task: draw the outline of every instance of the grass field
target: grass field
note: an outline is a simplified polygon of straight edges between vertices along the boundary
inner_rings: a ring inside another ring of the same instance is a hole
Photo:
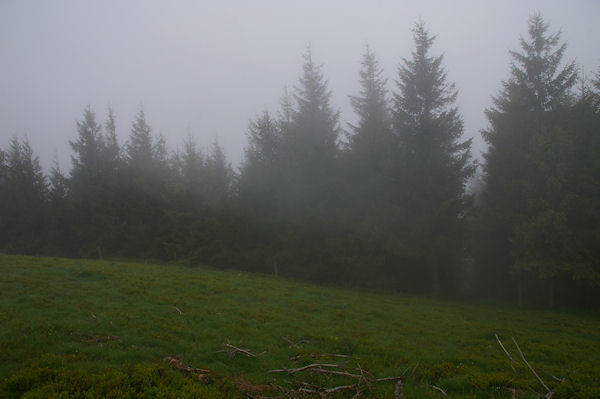
[[[556,397],[600,398],[600,316],[488,306],[319,286],[267,276],[183,266],[110,261],[76,260],[0,255],[0,397],[175,397],[302,397],[301,390],[307,390],[306,397],[319,397],[314,391],[350,385],[331,394],[335,397],[351,397],[359,391],[362,397],[394,397],[395,380],[375,381],[380,378],[402,376],[404,398],[537,398],[547,391],[525,365],[510,337],[514,337],[528,361]],[[267,372],[274,369],[289,370],[316,363],[334,365],[294,372]],[[512,363],[495,339],[496,332],[516,362]],[[248,349],[254,358],[232,348]],[[208,370],[185,371],[185,365]]]

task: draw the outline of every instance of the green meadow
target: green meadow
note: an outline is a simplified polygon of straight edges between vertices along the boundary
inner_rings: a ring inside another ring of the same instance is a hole
[[[269,276],[181,265],[115,261],[80,260],[0,255],[0,398],[94,397],[234,398],[289,397],[398,397],[400,376],[403,398],[538,398],[553,392],[555,398],[600,398],[600,314],[512,308],[321,286]],[[514,342],[518,344],[526,360],[546,385],[546,389],[523,360]],[[513,360],[502,350],[494,334],[499,337]]]

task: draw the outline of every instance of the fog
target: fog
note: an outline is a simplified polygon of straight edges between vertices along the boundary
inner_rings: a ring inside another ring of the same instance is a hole
[[[465,120],[465,135],[475,138],[474,155],[479,156],[484,147],[478,131],[485,126],[484,110],[509,74],[509,49],[519,49],[519,35],[526,34],[528,15],[539,10],[553,30],[561,29],[568,44],[566,59],[575,59],[589,76],[600,66],[600,1],[510,1],[498,2],[464,1],[453,2],[357,1],[237,1],[221,2],[145,1],[1,1],[0,7],[0,147],[6,148],[12,135],[27,135],[46,169],[56,154],[63,169],[71,167],[68,141],[76,136],[75,123],[88,103],[102,120],[109,105],[115,110],[120,143],[126,142],[134,115],[142,104],[155,133],[163,132],[171,149],[180,146],[189,131],[204,148],[217,137],[234,166],[240,161],[245,144],[248,119],[267,108],[275,113],[284,87],[294,88],[301,71],[303,50],[310,43],[316,61],[324,65],[323,71],[333,93],[332,104],[341,111],[342,128],[355,119],[347,97],[358,92],[358,71],[365,44],[369,44],[381,62],[393,91],[397,66],[403,57],[409,57],[412,43],[411,25],[420,18],[425,21],[431,33],[437,35],[434,53],[444,53],[448,79],[456,83],[459,90],[458,104]]]

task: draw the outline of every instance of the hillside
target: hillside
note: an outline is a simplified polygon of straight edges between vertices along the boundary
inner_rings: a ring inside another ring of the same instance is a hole
[[[304,388],[308,397],[317,396],[313,391],[353,385],[353,389],[339,389],[332,394],[351,398],[359,389],[362,397],[394,397],[396,381],[378,379],[401,376],[405,398],[464,398],[541,397],[545,389],[527,367],[510,337],[514,337],[529,362],[556,397],[600,398],[600,316],[486,306],[311,285],[268,276],[174,265],[156,265],[132,262],[76,260],[0,255],[0,397],[51,397],[67,392],[70,397],[248,397],[299,395]],[[513,365],[494,337],[496,332],[515,361]],[[291,372],[314,363],[324,365]]]

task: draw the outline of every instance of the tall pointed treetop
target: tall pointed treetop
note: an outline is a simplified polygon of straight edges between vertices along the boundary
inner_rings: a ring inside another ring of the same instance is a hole
[[[453,105],[458,95],[454,83],[446,83],[446,73],[442,67],[443,55],[431,56],[430,51],[436,36],[430,36],[423,21],[419,21],[412,29],[415,48],[412,52],[412,59],[403,58],[403,63],[399,68],[399,78],[397,84],[400,91],[394,96],[395,108],[395,117],[398,123],[407,127],[414,127],[449,110],[448,107]]]
[[[373,53],[367,45],[362,62],[362,68],[359,73],[361,89],[359,96],[350,96],[350,101],[354,110],[360,118],[357,126],[351,126],[355,133],[359,133],[365,125],[374,120],[384,123],[388,121],[387,100],[386,102],[387,91],[386,87],[387,79],[383,77],[383,70]]]
[[[126,146],[127,156],[130,163],[142,164],[150,164],[152,159],[153,147],[153,141],[151,133],[152,129],[146,120],[143,108],[140,108],[135,120],[132,125],[129,141]]]
[[[297,108],[293,114],[292,121],[293,127],[292,131],[297,140],[304,144],[296,143],[305,149],[298,148],[301,152],[305,150],[311,152],[315,151],[324,154],[333,155],[339,131],[338,123],[339,113],[333,111],[330,104],[331,93],[321,71],[321,66],[314,63],[311,48],[308,47],[304,57],[303,73],[299,80],[294,97],[297,103]]]
[[[76,122],[78,134],[77,140],[73,141],[69,141],[70,147],[74,150],[75,154],[72,158],[73,166],[72,174],[77,174],[82,172],[91,175],[95,174],[98,170],[102,152],[105,144],[101,131],[101,125],[96,121],[96,117],[89,104],[84,111],[83,119]]]
[[[504,82],[504,89],[499,96],[494,99],[495,106],[500,110],[505,110],[508,103],[517,99],[531,110],[540,112],[554,109],[569,99],[570,91],[577,81],[576,65],[572,60],[561,66],[567,44],[561,41],[561,32],[548,33],[549,27],[540,13],[535,13],[528,19],[528,38],[520,37],[521,52],[515,51],[509,51],[513,60],[511,64],[511,76],[508,82]]]

